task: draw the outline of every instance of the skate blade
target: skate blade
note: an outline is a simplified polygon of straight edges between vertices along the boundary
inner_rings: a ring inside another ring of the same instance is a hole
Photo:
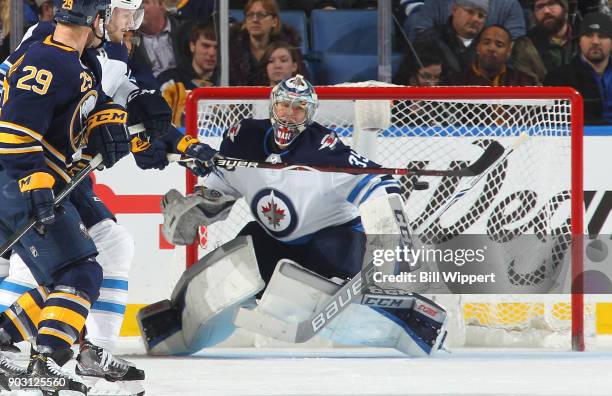
[[[90,385],[90,381],[85,379],[88,377],[81,377],[90,389],[87,396],[141,396],[145,394],[145,392],[142,381],[118,381],[112,382],[102,379],[92,380],[93,385]]]

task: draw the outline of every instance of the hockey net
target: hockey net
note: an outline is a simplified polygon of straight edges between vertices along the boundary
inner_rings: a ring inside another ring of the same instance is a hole
[[[432,221],[431,217],[463,183],[460,179],[445,177],[399,177],[411,225],[427,245],[445,242],[450,236],[474,234],[508,245],[507,252],[514,260],[496,263],[507,284],[513,287],[512,294],[439,295],[440,302],[456,311],[450,333],[454,344],[481,344],[502,346],[569,346],[578,351],[584,347],[584,307],[581,289],[575,285],[572,294],[537,295],[528,293],[540,284],[570,282],[582,269],[581,251],[583,230],[582,163],[582,99],[570,89],[531,87],[494,88],[488,87],[440,87],[430,88],[394,87],[372,82],[331,87],[317,87],[320,104],[314,120],[333,130],[359,152],[386,167],[449,169],[461,167],[477,158],[492,139],[509,148],[528,136],[503,163],[490,170],[487,176],[439,218]],[[192,91],[187,104],[186,131],[213,146],[218,146],[223,132],[244,118],[268,118],[269,88],[205,88]],[[234,206],[228,220],[200,229],[199,243],[187,250],[187,266],[199,257],[233,238],[245,223],[253,219],[246,203],[240,202]],[[556,245],[517,246],[512,240],[523,235],[535,235],[538,242],[557,235]],[[557,264],[571,268],[567,277],[551,279]],[[187,189],[189,193],[197,180],[188,174]],[[428,182],[429,188],[421,190],[414,188],[420,180]],[[542,262],[552,263],[552,270]]]

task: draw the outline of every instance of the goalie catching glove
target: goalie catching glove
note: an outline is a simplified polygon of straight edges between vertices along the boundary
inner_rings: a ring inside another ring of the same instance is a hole
[[[158,91],[154,90],[144,90],[140,89],[132,92],[128,97],[127,105],[126,105],[129,115],[128,125],[132,126],[140,123],[144,124],[146,131],[146,135],[154,139],[160,138],[167,134],[171,125],[172,117],[172,111],[168,104]]]
[[[129,132],[126,127],[127,113],[123,107],[115,103],[109,102],[97,107],[88,118],[87,125],[88,141],[87,145],[89,149],[96,153],[100,153],[103,158],[103,163],[106,168],[110,168],[120,159],[130,152]]]
[[[175,245],[187,245],[192,243],[197,235],[198,227],[202,225],[207,225],[226,218],[232,205],[234,204],[235,198],[215,190],[199,187],[194,194],[184,196],[174,188],[165,194],[161,201],[162,212],[164,217],[163,234],[166,240]]]

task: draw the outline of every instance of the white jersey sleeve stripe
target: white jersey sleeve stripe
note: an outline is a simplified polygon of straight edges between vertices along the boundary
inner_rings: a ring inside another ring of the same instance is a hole
[[[376,190],[384,190],[384,194],[396,193],[400,193],[399,187],[399,183],[396,181],[384,181],[371,187],[363,196],[359,202],[359,206],[360,205],[367,201],[371,194]]]

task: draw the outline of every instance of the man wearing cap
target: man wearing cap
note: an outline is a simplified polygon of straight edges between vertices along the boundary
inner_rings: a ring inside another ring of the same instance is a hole
[[[546,77],[544,84],[548,86],[571,86],[578,90],[584,98],[584,112],[586,124],[612,124],[612,65],[610,61],[610,55],[612,47],[612,20],[609,15],[597,12],[586,15],[582,21],[579,36],[579,52],[568,65],[551,70]]]
[[[453,6],[457,5],[476,8],[485,9],[486,15],[485,26],[494,25],[501,25],[511,33],[513,40],[526,34],[525,20],[523,10],[520,4],[517,0],[492,0],[488,1],[476,0],[426,0],[420,9],[414,11],[418,16],[411,16],[411,20],[416,21],[412,26],[408,26],[408,34],[410,39],[413,40],[422,32],[432,27],[445,24],[451,15]]]
[[[475,39],[483,28],[485,19],[489,9],[489,0],[455,0],[451,10],[451,17],[445,25],[434,26],[424,31],[418,35],[415,41],[415,45],[430,45],[434,42],[442,52],[445,65],[450,73],[457,72],[465,69],[475,59]]]
[[[578,52],[578,46],[572,35],[572,28],[568,20],[568,0],[536,0],[532,2],[535,25],[526,36],[522,37],[515,41],[511,63],[516,69],[533,76],[538,82],[542,82],[549,70],[569,64],[572,59]]]
[[[493,25],[484,28],[477,39],[478,41],[476,48],[477,58],[475,62],[461,72],[450,76],[446,82],[449,85],[458,85],[467,86],[471,85],[484,86],[532,86],[537,84],[531,76],[514,69],[507,65],[512,49],[512,42],[510,34],[503,26]]]

